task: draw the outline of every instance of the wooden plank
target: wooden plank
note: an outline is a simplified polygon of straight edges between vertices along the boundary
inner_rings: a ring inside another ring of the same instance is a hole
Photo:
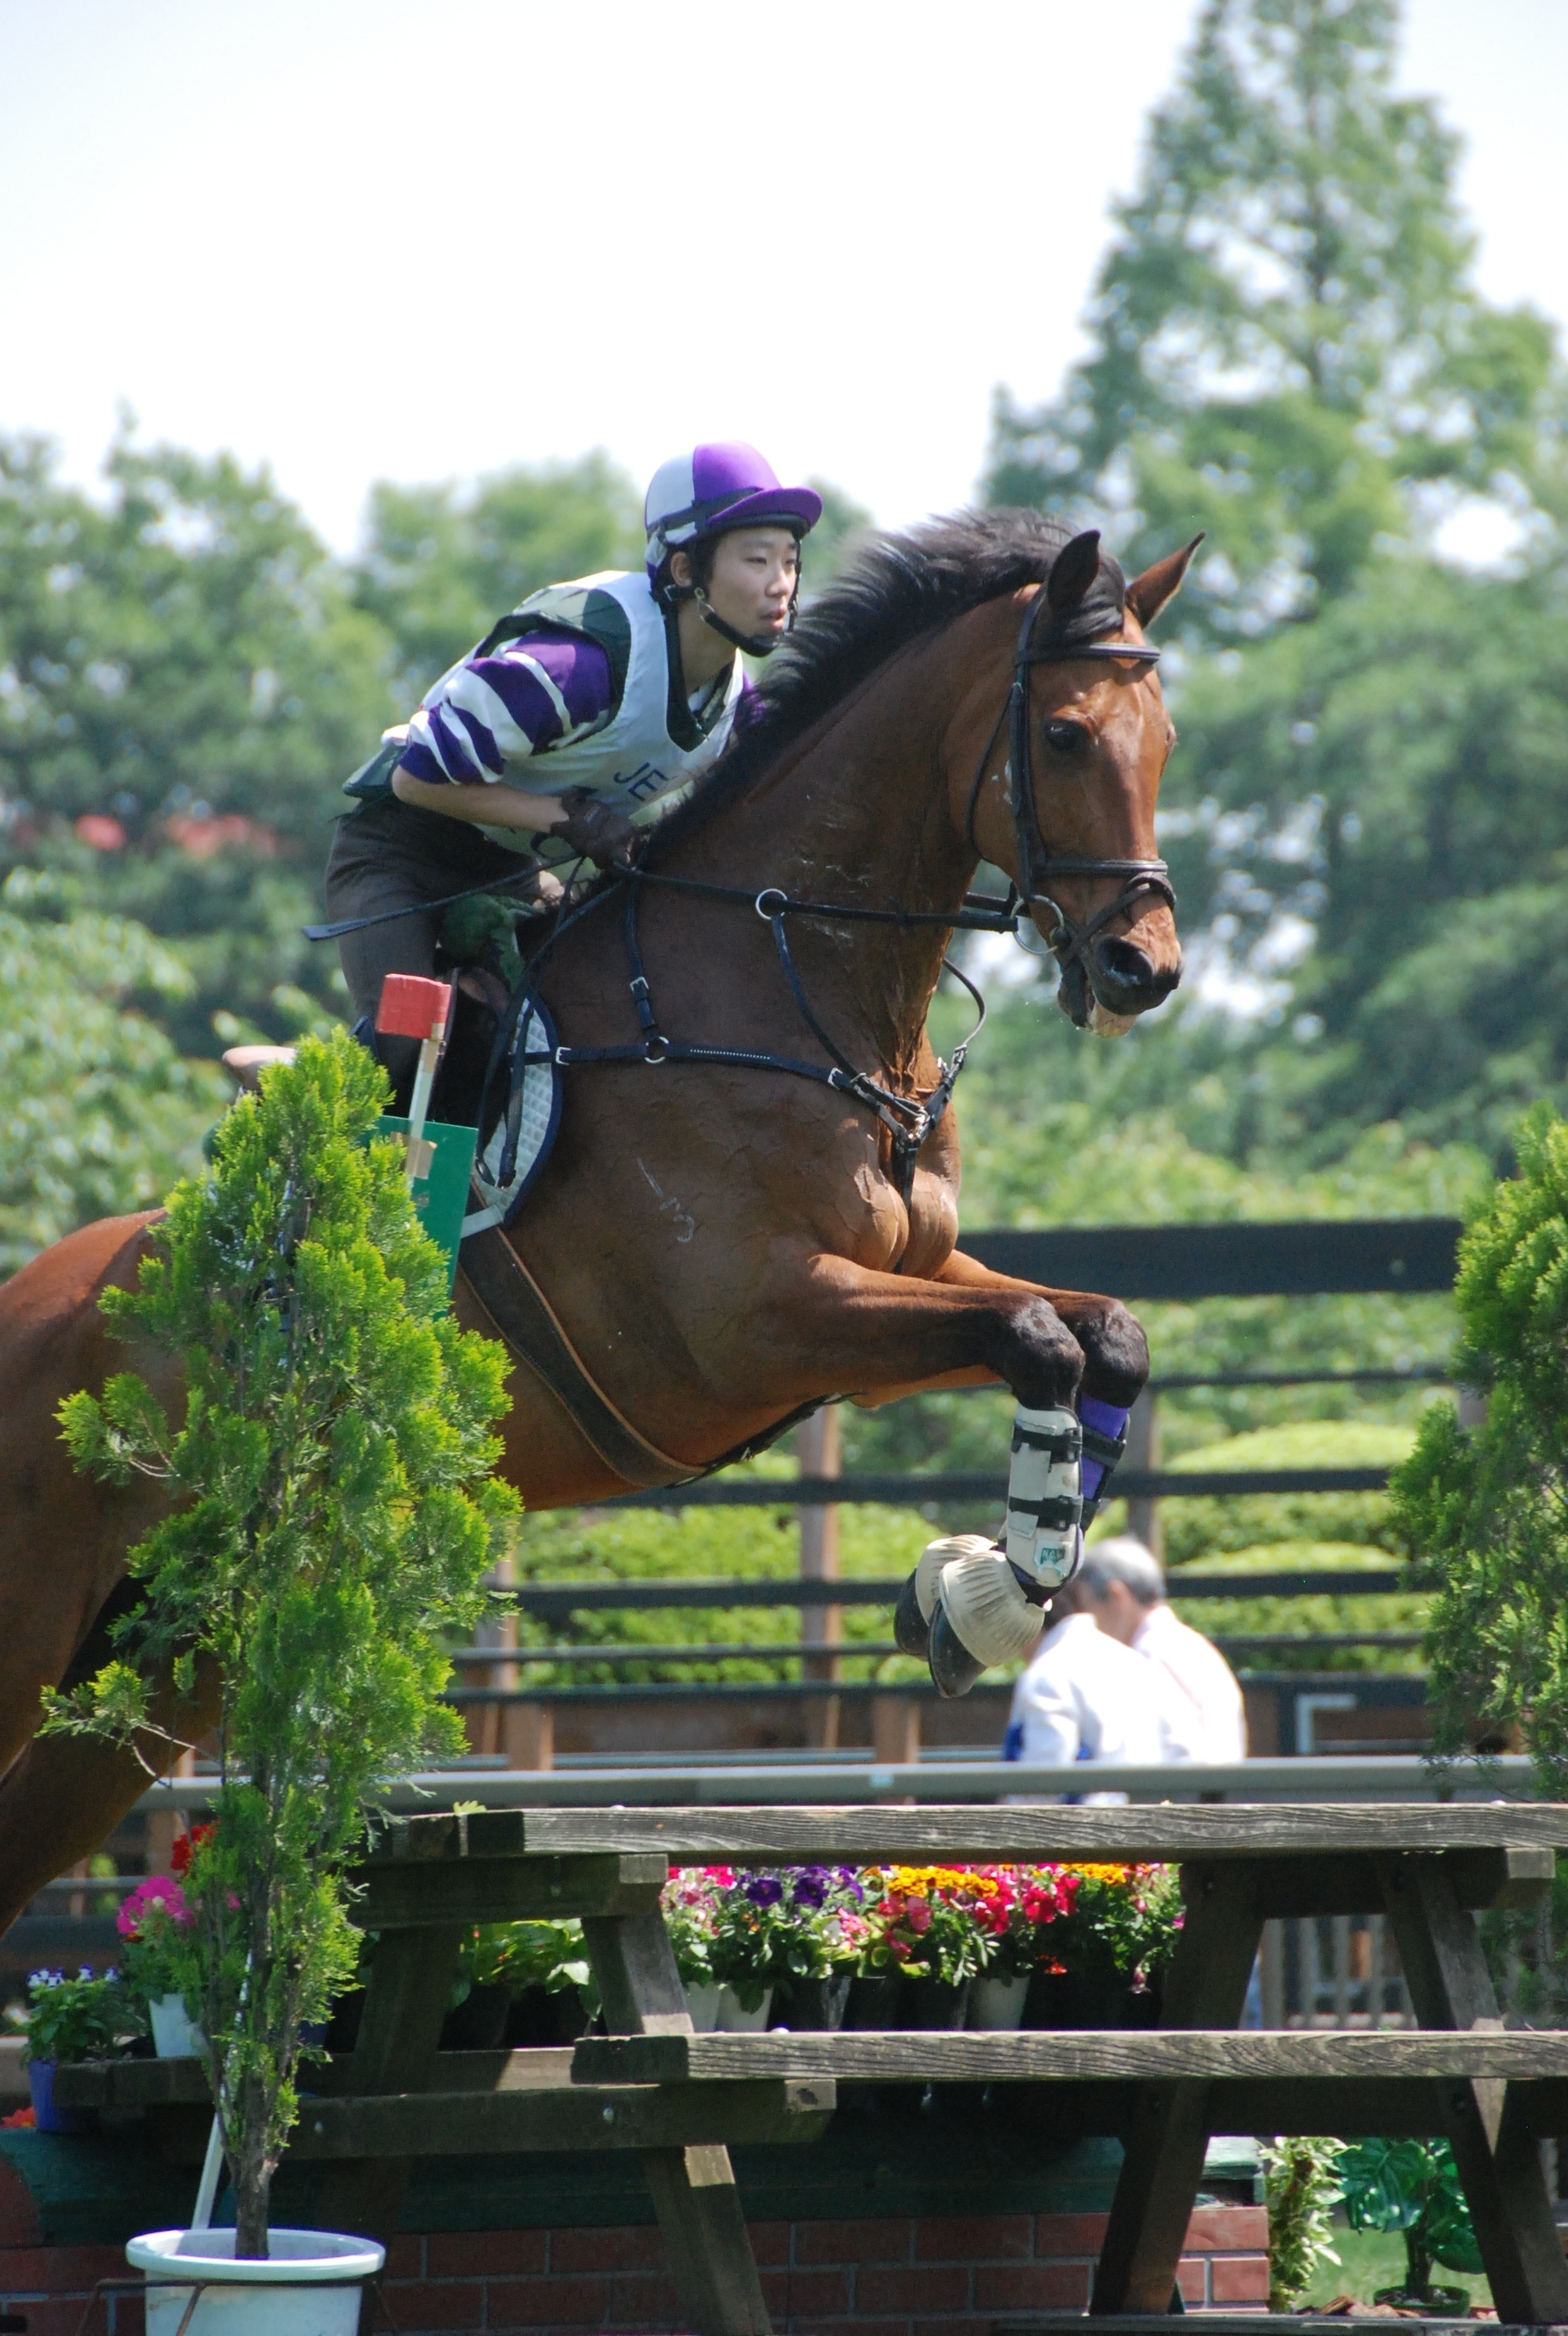
[[[1176,2289],[1177,2269],[1202,2173],[1211,2124],[1208,2088],[1200,2080],[1145,2084],[1139,2087],[1093,2289],[1091,2310],[1097,2313],[1168,2309]],[[1173,2030],[1228,2028],[1239,2020],[1262,1931],[1257,1864],[1212,1863],[1184,1864],[1181,1876],[1186,1915],[1165,1984],[1164,2020]],[[1235,2068],[1232,2039],[1220,2038],[1227,2066]]]
[[[1259,1887],[1264,1918],[1381,1912],[1384,1904],[1380,1858],[1368,1853],[1341,1853],[1261,1861]],[[1547,1845],[1449,1851],[1444,1860],[1459,1903],[1466,1908],[1526,1907],[1539,1903],[1551,1891],[1556,1853]]]
[[[393,1930],[380,1937],[369,1973],[365,2002],[355,2048],[349,2059],[349,2080],[356,2096],[429,2090],[438,2056],[439,2035],[450,1998],[465,1926],[453,1923],[447,1927]],[[317,2204],[321,2227],[358,2232],[387,2244],[394,2235],[412,2164],[406,2158],[342,2159],[333,2164],[324,2175]],[[367,2328],[368,2302],[361,2317],[362,2331]]]
[[[572,2050],[572,2080],[596,2084],[729,2080],[766,2077],[885,2083],[980,2082],[1283,2080],[1568,2078],[1568,2031],[1281,2030],[1168,2029],[1154,2030],[935,2030],[661,2034],[582,2039]]]
[[[697,2145],[804,2143],[821,2137],[837,2104],[833,2082],[820,2078],[803,2081],[765,2079],[698,2086],[523,2088],[485,2094],[465,2091],[306,2102],[289,2150],[292,2157],[318,2159],[448,2156],[488,2153],[670,2149]]]
[[[1466,2069],[1445,2087],[1450,2109],[1449,2136],[1499,2316],[1505,2321],[1568,2321],[1568,2273],[1544,2175],[1540,2147],[1500,2070],[1478,2078]],[[1469,2043],[1500,2015],[1473,1916],[1460,1907],[1440,1858],[1407,1856],[1389,1860],[1385,1874],[1386,1903],[1414,2008],[1425,2029],[1472,2031],[1455,2039]]]
[[[641,2160],[663,2236],[684,2318],[697,2336],[771,2336],[771,2325],[727,2148],[720,2143],[645,2148]],[[584,1920],[584,1935],[599,1984],[606,2025],[614,2033],[641,2038],[690,2034],[692,2026],[664,1919],[657,1914]]]
[[[360,1928],[382,1932],[406,1927],[435,1927],[459,1921],[465,1925],[568,1917],[645,1914],[656,1910],[668,1872],[666,1859],[657,1853],[611,1853],[573,1857],[467,1856],[443,1863],[436,1873],[422,1859],[380,1863],[365,1869],[352,1916]]]
[[[723,1862],[753,1865],[830,1862],[930,1862],[956,1857],[979,1862],[1253,1860],[1270,1854],[1398,1854],[1511,1846],[1568,1849],[1568,1804],[1247,1804],[1104,1807],[960,1806],[752,1806],[701,1808],[537,1808],[412,1818],[395,1825],[378,1855],[443,1863],[469,1855],[585,1855],[656,1851],[674,1863]]]

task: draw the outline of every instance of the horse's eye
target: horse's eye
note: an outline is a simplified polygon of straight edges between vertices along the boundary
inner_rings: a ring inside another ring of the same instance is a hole
[[[1045,743],[1054,751],[1065,754],[1074,754],[1083,751],[1088,744],[1089,735],[1084,725],[1076,722],[1064,720],[1048,720],[1044,726]]]

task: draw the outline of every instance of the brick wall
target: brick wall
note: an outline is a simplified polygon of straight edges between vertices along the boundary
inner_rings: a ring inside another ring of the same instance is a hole
[[[998,2217],[755,2224],[751,2230],[768,2308],[780,2336],[987,2336],[998,2317],[1038,2310],[1084,2311],[1106,2219],[1103,2214],[1024,2214]],[[581,2331],[677,2329],[679,2316],[657,2229],[623,2227],[432,2234],[396,2240],[389,2260],[385,2294],[399,2336],[441,2336],[469,2330],[581,2336]],[[1266,2216],[1261,2206],[1209,2206],[1193,2213],[1180,2274],[1187,2306],[1261,2312],[1267,2298]],[[0,2302],[28,2315],[30,2336],[73,2336],[95,2282],[126,2275],[122,2253],[114,2247],[51,2248],[0,2246]],[[135,2297],[117,2297],[94,2310],[86,2336],[141,2336],[141,2310]]]

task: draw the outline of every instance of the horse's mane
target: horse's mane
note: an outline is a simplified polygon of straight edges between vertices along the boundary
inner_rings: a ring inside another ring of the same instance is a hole
[[[1029,510],[966,511],[901,532],[875,535],[801,616],[796,629],[769,663],[753,704],[756,710],[689,799],[654,829],[658,851],[689,832],[737,794],[789,745],[896,652],[980,604],[1047,579],[1057,556],[1078,530],[1056,518]],[[1102,550],[1096,576],[1086,595],[1053,631],[1063,643],[1088,641],[1121,628],[1126,580],[1117,560]]]

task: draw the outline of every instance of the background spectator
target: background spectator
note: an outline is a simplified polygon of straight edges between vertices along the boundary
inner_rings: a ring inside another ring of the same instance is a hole
[[[1247,1729],[1242,1689],[1221,1652],[1201,1633],[1178,1619],[1165,1601],[1165,1582],[1158,1562],[1143,1543],[1127,1535],[1104,1539],[1087,1550],[1075,1584],[1100,1632],[1159,1669],[1167,1688],[1161,1707],[1170,1738],[1164,1757],[1220,1764],[1241,1760],[1247,1756]]]

